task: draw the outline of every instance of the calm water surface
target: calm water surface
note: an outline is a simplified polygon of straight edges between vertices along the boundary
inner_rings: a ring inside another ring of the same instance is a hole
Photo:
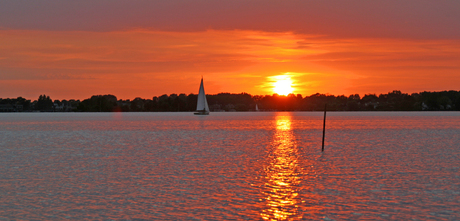
[[[328,112],[325,153],[321,153],[322,112],[277,113],[212,113],[208,116],[195,116],[190,113],[0,113],[0,220],[21,219],[29,220],[96,219],[158,220],[440,220],[460,220],[460,112]]]

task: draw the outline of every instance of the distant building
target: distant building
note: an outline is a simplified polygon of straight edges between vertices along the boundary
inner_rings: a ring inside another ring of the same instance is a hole
[[[236,111],[235,107],[236,106],[232,104],[228,104],[226,105],[225,106],[225,110],[231,112],[235,112]]]
[[[63,103],[59,104],[58,103],[54,103],[54,111],[59,112],[61,112],[65,110],[65,105]]]
[[[215,112],[222,112],[226,111],[222,109],[222,105],[218,104],[214,104],[209,106],[210,111]]]
[[[23,110],[23,105],[7,104],[0,104],[0,112],[22,112]]]

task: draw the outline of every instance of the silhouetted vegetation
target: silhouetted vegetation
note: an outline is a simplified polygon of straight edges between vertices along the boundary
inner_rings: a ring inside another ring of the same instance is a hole
[[[207,100],[211,111],[254,111],[257,104],[259,110],[264,111],[322,111],[327,102],[329,111],[460,111],[460,91],[425,92],[408,94],[396,90],[385,94],[366,94],[362,98],[357,93],[348,96],[342,95],[337,96],[317,93],[303,98],[300,94],[296,95],[292,94],[287,96],[273,95],[252,95],[245,93],[238,94],[222,93],[214,95],[207,95]],[[0,99],[0,112],[47,111],[66,112],[70,111],[87,112],[173,112],[196,111],[197,94],[173,94],[167,95],[165,94],[151,99],[136,98],[132,100],[119,100],[113,95],[96,95],[82,101],[78,100],[56,100],[52,101],[50,97],[45,95],[40,95],[38,99],[32,102],[23,97]]]
[[[0,97],[0,112],[20,112],[25,110],[29,110],[31,107],[31,101],[21,97],[16,98],[10,99],[11,98],[1,99]]]
[[[36,110],[43,111],[52,111],[54,106],[52,101],[49,96],[44,95],[40,95],[35,105]]]
[[[116,110],[117,104],[117,98],[113,95],[96,95],[94,96],[93,96],[89,99],[84,100],[80,102],[77,108],[77,111],[84,112],[111,112]]]

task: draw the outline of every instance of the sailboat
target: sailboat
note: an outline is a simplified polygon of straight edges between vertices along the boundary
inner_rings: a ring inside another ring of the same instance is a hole
[[[209,109],[206,98],[203,83],[203,77],[201,80],[197,102],[197,108],[195,113],[193,114],[198,115],[209,115]]]

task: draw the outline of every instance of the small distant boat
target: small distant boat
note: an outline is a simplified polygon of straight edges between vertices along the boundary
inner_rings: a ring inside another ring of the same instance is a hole
[[[258,105],[256,103],[255,107],[255,111],[259,111]]]
[[[197,108],[195,113],[193,114],[198,115],[209,115],[209,111],[210,112],[206,98],[206,97],[203,84],[203,77],[201,80],[197,102]]]

